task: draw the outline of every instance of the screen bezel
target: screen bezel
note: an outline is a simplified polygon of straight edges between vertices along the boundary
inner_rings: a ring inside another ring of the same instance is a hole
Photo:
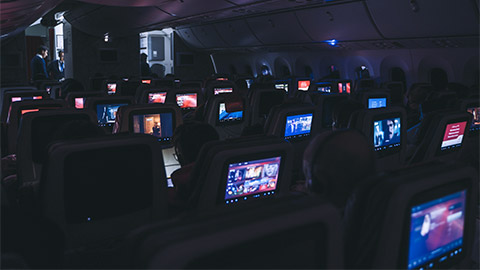
[[[455,182],[437,187],[431,190],[426,190],[413,196],[407,205],[407,208],[404,214],[405,218],[404,217],[405,222],[403,225],[401,246],[398,266],[404,269],[408,269],[408,261],[410,241],[411,213],[411,209],[415,206],[417,206],[464,190],[466,191],[464,226],[463,235],[462,239],[463,239],[461,248],[465,250],[466,239],[468,239],[470,230],[471,217],[470,213],[471,195],[472,192],[467,178]],[[438,269],[446,269],[451,267],[460,261],[465,257],[466,251],[463,251],[453,259],[440,262],[440,267],[434,267]],[[440,256],[433,260],[437,260],[444,256]]]
[[[285,167],[286,151],[267,151],[259,153],[251,154],[247,154],[236,157],[229,158],[224,162],[221,175],[222,177],[219,183],[219,190],[217,196],[216,204],[220,206],[229,207],[243,205],[248,202],[262,200],[266,200],[277,197],[282,185],[282,181],[287,181],[281,178],[285,172]],[[277,183],[275,190],[273,190],[273,194],[266,196],[254,197],[252,196],[260,193],[248,195],[248,200],[242,199],[245,197],[238,197],[236,202],[232,203],[227,203],[228,199],[227,201],[225,198],[226,189],[228,181],[229,165],[231,164],[271,158],[280,157],[280,167],[278,172]]]
[[[464,117],[457,117],[459,118],[452,119],[447,121],[444,126],[443,131],[441,134],[441,137],[436,150],[436,156],[441,156],[450,153],[460,151],[465,143],[467,132],[468,129],[469,131],[469,124],[471,124],[469,120],[470,119],[468,119]],[[458,123],[462,123],[460,122],[466,122],[465,130],[464,130],[462,142],[461,142],[460,146],[448,149],[443,150],[442,151],[441,146],[443,142],[443,138],[445,134],[447,126],[450,124]]]
[[[187,92],[183,93],[176,93],[175,96],[175,104],[182,110],[194,110],[198,108],[199,106],[199,93],[197,92]],[[183,108],[179,106],[177,100],[178,102],[178,96],[186,95],[190,95],[192,94],[196,94],[196,107],[189,107]]]
[[[405,138],[403,123],[402,114],[397,112],[391,112],[393,113],[388,113],[377,116],[372,118],[372,121],[370,126],[371,138],[371,142],[378,157],[383,157],[395,154],[400,152],[404,143],[404,136]],[[377,150],[373,143],[374,141],[374,123],[377,121],[381,121],[390,119],[394,119],[392,118],[399,118],[400,120],[400,145],[395,147],[389,148],[382,150]]]
[[[133,129],[134,124],[133,117],[137,115],[156,114],[167,113],[171,113],[172,117],[172,137],[176,127],[176,117],[175,112],[173,109],[169,108],[162,108],[161,110],[157,109],[148,109],[132,111],[129,114],[128,119],[129,123],[128,128],[129,133],[134,133],[134,127]],[[170,137],[160,138],[154,136],[157,140],[158,142],[162,144],[166,144],[170,143],[172,138]],[[143,133],[137,133],[140,134],[145,134]]]
[[[220,104],[223,103],[225,104],[225,111],[226,109],[226,102],[219,102],[217,107],[216,114],[216,125],[222,126],[225,125],[232,125],[236,124],[243,123],[245,118],[245,112],[246,111],[242,110],[242,118],[239,120],[223,121],[223,122],[219,120],[220,114]]]
[[[290,142],[295,142],[299,141],[308,140],[312,135],[312,133],[314,129],[314,121],[315,115],[314,111],[308,110],[309,111],[305,110],[306,111],[291,112],[287,113],[284,118],[283,125],[283,135],[284,139]],[[285,133],[287,118],[291,116],[303,115],[305,114],[312,114],[312,120],[310,132],[307,135],[299,137],[289,138],[285,137]]]

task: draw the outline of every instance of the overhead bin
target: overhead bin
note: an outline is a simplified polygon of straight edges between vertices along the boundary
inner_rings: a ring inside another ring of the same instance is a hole
[[[187,27],[187,28],[176,29],[177,34],[182,38],[182,40],[191,46],[197,48],[205,48],[205,47],[194,34],[191,28]]]
[[[296,11],[296,14],[300,23],[311,38],[318,42],[333,39],[341,41],[366,40],[373,39],[380,39],[382,38],[375,28],[370,19],[367,10],[362,2],[354,2],[346,4],[334,5]],[[388,3],[393,1],[384,1]]]
[[[250,29],[244,20],[235,20],[231,21],[220,23],[215,24],[215,28],[216,28],[219,34],[227,44],[234,47],[251,46],[257,46],[262,45]]]
[[[479,26],[478,17],[474,1],[430,0],[394,1],[375,0],[365,0],[370,11],[374,21],[382,34],[387,38],[408,38],[425,37],[446,36],[479,35]]]
[[[176,17],[185,17],[195,15],[199,15],[203,13],[211,12],[222,9],[236,7],[233,4],[223,0],[210,0],[206,1],[192,0],[184,0],[180,1],[166,1],[156,6]]]
[[[285,12],[276,14],[254,17],[246,19],[247,22],[250,28],[258,39],[265,45],[288,44],[292,43],[293,40],[295,43],[312,42],[312,39],[309,38],[298,22],[293,12]]]
[[[204,26],[192,27],[191,30],[195,36],[204,46],[208,48],[217,47],[226,47],[228,46],[221,38],[218,34],[214,26],[212,25],[202,25]]]
[[[78,8],[73,9],[63,15],[75,28],[91,35],[100,36],[106,33],[108,33],[113,36],[124,36],[138,33],[137,29],[149,24],[154,20],[165,19],[169,18],[170,16],[159,9],[150,7],[117,7],[94,5],[86,4]]]

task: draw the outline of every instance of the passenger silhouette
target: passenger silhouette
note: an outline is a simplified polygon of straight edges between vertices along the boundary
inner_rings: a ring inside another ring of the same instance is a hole
[[[310,143],[304,154],[303,165],[303,169],[306,179],[306,184],[307,192],[316,194],[325,197],[329,200],[341,210],[343,210],[349,197],[355,188],[368,179],[375,171],[374,161],[375,157],[372,145],[363,134],[355,130],[339,130],[335,131],[327,131],[316,136]]]
[[[171,178],[174,188],[169,190],[169,201],[170,205],[173,209],[173,212],[177,211],[181,211],[186,204],[191,194],[192,190],[190,179],[190,175],[192,171],[199,153],[202,147],[205,143],[219,139],[219,135],[215,129],[210,125],[205,123],[194,121],[190,121],[183,124],[176,128],[172,137],[172,142],[174,146],[177,159],[181,166],[182,167],[171,174]]]
[[[34,81],[38,79],[48,79],[48,77],[45,59],[48,55],[48,49],[47,47],[42,45],[37,50],[37,54],[32,58],[31,63],[32,80]]]

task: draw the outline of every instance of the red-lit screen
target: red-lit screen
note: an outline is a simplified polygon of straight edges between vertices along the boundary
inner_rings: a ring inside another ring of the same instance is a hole
[[[196,93],[193,93],[189,94],[178,94],[176,95],[176,99],[177,105],[181,108],[196,108],[197,106],[197,95]]]
[[[308,91],[310,85],[310,81],[308,80],[304,81],[298,81],[298,90],[304,91]]]

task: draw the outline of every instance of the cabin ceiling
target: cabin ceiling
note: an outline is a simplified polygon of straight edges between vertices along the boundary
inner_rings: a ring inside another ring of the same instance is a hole
[[[181,38],[191,47],[204,50],[247,49],[296,47],[315,49],[382,49],[424,47],[428,48],[445,47],[478,47],[479,27],[479,6],[477,0],[454,1],[447,0],[263,0],[82,0],[1,0],[1,35],[21,31],[41,16],[53,18],[53,14],[60,11],[66,11],[64,16],[68,22],[81,31],[94,36],[103,36],[106,32],[113,36],[123,36],[170,27],[174,28]],[[336,39],[339,43],[331,47],[324,40]]]

